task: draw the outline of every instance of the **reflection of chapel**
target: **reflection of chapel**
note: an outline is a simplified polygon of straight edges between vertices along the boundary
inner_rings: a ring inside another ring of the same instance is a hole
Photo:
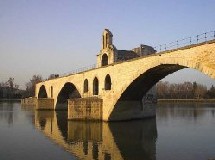
[[[138,57],[155,53],[156,52],[151,46],[143,45],[141,43],[140,47],[132,49],[133,50],[117,50],[115,46],[113,44],[113,36],[111,32],[107,29],[105,29],[102,36],[102,48],[97,56],[97,67],[105,66],[111,64],[115,62],[124,61]]]

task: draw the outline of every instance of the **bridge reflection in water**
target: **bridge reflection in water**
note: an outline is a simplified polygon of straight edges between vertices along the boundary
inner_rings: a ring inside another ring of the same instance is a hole
[[[61,111],[57,112],[53,111],[35,111],[35,124],[36,128],[43,132],[45,135],[69,152],[70,152],[74,155],[79,159],[102,159],[106,160],[115,159],[147,159],[156,160],[156,143],[157,135],[156,120],[155,118],[142,121],[142,120],[137,121],[123,122],[116,122],[110,123],[94,121],[67,121],[67,112]]]

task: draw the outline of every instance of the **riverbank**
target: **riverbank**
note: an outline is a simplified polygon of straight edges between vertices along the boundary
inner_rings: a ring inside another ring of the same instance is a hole
[[[167,102],[179,102],[177,103],[182,102],[193,102],[208,103],[215,103],[215,99],[158,99],[158,101],[157,99],[158,103]]]
[[[21,102],[21,99],[0,99],[0,102],[7,102],[14,101],[12,102],[17,101]]]

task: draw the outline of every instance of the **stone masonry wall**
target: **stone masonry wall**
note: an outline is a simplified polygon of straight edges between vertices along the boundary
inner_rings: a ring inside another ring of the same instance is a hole
[[[72,99],[68,100],[68,119],[72,120],[73,119],[79,120],[84,119],[101,120],[102,120],[102,99],[96,98],[82,98],[78,99]]]
[[[29,98],[21,99],[21,105],[27,105],[32,106],[36,106],[37,102],[37,98],[35,97],[31,97]]]
[[[54,99],[48,98],[40,98],[39,97],[38,102],[36,106],[36,109],[39,110],[54,110]]]

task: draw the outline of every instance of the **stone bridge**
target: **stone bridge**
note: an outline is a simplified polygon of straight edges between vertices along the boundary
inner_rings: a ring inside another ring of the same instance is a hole
[[[214,79],[215,79],[215,40],[207,41],[207,42],[195,45],[191,45],[175,50],[166,51],[143,57],[136,58],[122,62],[113,63],[83,72],[45,81],[37,84],[35,93],[37,98],[50,98],[54,100],[54,105],[52,109],[61,109],[65,106],[59,104],[67,103],[67,99],[80,98],[84,99],[91,98],[99,99],[103,102],[100,109],[101,119],[106,121],[117,120],[123,120],[155,116],[155,108],[142,104],[142,98],[146,92],[160,80],[166,76],[179,70],[185,68],[193,68],[205,74]]]

